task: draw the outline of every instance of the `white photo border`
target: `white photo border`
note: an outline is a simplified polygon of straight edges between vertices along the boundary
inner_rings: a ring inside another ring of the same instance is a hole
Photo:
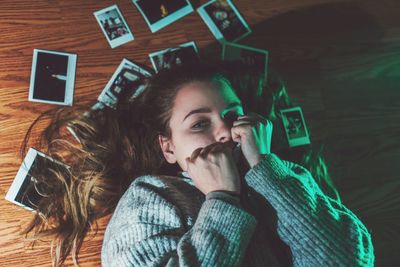
[[[221,59],[224,60],[225,60],[226,52],[226,46],[231,46],[256,52],[258,53],[265,54],[265,58],[264,75],[264,83],[266,83],[268,76],[269,52],[268,50],[264,50],[248,46],[236,43],[228,42],[224,42],[222,46],[222,52]]]
[[[156,73],[159,71],[153,58],[161,54],[174,51],[180,48],[188,47],[192,46],[197,54],[199,53],[198,47],[196,45],[194,41],[190,41],[178,45],[178,46],[161,50],[159,51],[153,52],[149,54],[149,57],[153,67]]]
[[[77,54],[71,53],[40,49],[34,49],[33,54],[30,82],[29,93],[28,100],[32,102],[36,102],[52,104],[65,105],[72,106],[73,102],[74,91],[75,81],[76,68],[77,58]],[[34,86],[36,77],[37,57],[39,52],[44,53],[53,54],[57,55],[68,56],[67,76],[66,79],[64,100],[63,102],[46,100],[42,99],[35,98],[33,97],[34,93]]]
[[[148,71],[140,66],[129,60],[125,58],[123,58],[123,59],[111,77],[102,91],[98,97],[97,100],[105,104],[102,100],[109,97],[107,94],[107,93],[115,80],[120,73],[123,69],[125,65],[129,65],[136,68],[140,69],[143,73],[143,75],[149,77],[153,75]]]
[[[30,148],[23,161],[10,187],[5,197],[5,199],[17,205],[25,208],[28,210],[33,211],[33,209],[29,207],[24,205],[21,203],[16,201],[15,199],[25,179],[27,179],[28,173],[35,159],[39,153],[38,151],[32,148]]]
[[[20,190],[22,185],[27,178],[30,170],[37,156],[40,156],[49,160],[53,162],[64,166],[69,169],[69,166],[52,158],[45,154],[39,151],[34,148],[29,148],[29,149],[10,187],[5,197],[6,200],[17,205],[22,207],[30,211],[35,211],[35,210],[15,200],[15,199],[18,194]]]
[[[294,107],[285,109],[281,109],[280,112],[282,120],[282,122],[286,135],[288,141],[289,147],[296,147],[298,146],[310,144],[310,139],[309,134],[302,111],[301,107],[300,106],[296,106]],[[302,122],[304,129],[306,135],[302,137],[296,138],[290,138],[284,123],[283,120],[284,115],[286,117],[285,113],[290,112],[291,112],[295,111],[299,112],[302,120]]]
[[[116,4],[115,4],[100,10],[93,13],[97,21],[111,48],[114,48],[122,45],[133,40],[134,40],[134,36],[122,13]],[[98,17],[100,15],[104,13],[115,9],[116,10],[127,29],[129,33],[128,33],[113,40],[110,40],[105,30]]]
[[[150,29],[152,33],[154,33],[169,25],[187,15],[194,11],[194,10],[191,4],[188,0],[184,0],[187,4],[186,6],[170,14],[164,18],[159,20],[155,23],[151,24],[146,15],[140,7],[140,6],[137,2],[141,0],[132,0],[133,3],[137,8],[142,15]],[[143,0],[141,1],[145,1],[147,0]]]
[[[217,1],[218,0],[212,0],[197,8],[197,11],[200,16],[208,27],[214,36],[218,41],[222,43],[227,42],[222,33],[215,24],[212,19],[208,14],[205,8],[209,5]],[[225,0],[230,6],[245,28],[246,28],[247,32],[235,39],[229,42],[236,42],[242,39],[248,35],[252,32],[251,28],[249,26],[233,3],[229,0]]]

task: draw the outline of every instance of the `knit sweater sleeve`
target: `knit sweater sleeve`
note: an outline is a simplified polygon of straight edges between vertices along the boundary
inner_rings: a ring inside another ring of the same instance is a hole
[[[353,212],[340,203],[324,194],[319,187],[308,170],[298,164],[280,159],[277,155],[272,153],[265,156],[262,161],[248,171],[245,177],[247,184],[268,200],[277,212],[277,231],[283,241],[291,248],[294,266],[374,266],[374,251],[370,234],[364,225]]]
[[[135,180],[119,202],[106,230],[102,250],[102,266],[116,266],[120,267],[129,266],[239,266],[244,257],[245,251],[256,226],[256,219],[249,213],[237,206],[219,199],[210,199],[203,202],[196,220],[190,229],[186,229],[181,212],[174,203],[170,203],[168,196],[171,192],[167,192],[162,184],[148,182],[153,177],[140,177]]]

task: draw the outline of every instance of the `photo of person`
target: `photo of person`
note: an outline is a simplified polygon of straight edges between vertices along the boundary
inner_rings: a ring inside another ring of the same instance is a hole
[[[117,6],[118,5],[114,5],[94,13],[95,17],[99,24],[109,43],[112,48],[121,45],[134,39],[132,34],[129,29],[127,24]]]
[[[300,107],[292,107],[294,108],[285,109],[280,111],[282,116],[282,120],[287,137],[288,141],[290,147],[300,146],[301,145],[310,144],[309,135],[307,129],[302,112]]]
[[[133,90],[139,87],[139,85],[143,84],[143,82],[142,77],[141,77],[136,73],[126,68],[119,73],[106,93],[108,97],[112,99],[115,104],[112,105],[114,106],[118,100],[118,99],[126,97],[133,95],[132,90]]]
[[[193,11],[193,9],[189,1],[185,0],[154,0],[150,1],[146,0],[133,0],[134,3],[140,12],[143,16],[150,29],[153,33],[163,28],[179,19]]]
[[[234,43],[227,42],[223,44],[222,53],[222,60],[227,61],[237,61],[245,65],[251,72],[258,73],[262,73],[263,81],[264,83],[267,79],[268,55],[268,51],[259,49],[252,47],[238,44]]]
[[[180,45],[176,48],[171,48],[164,50],[152,53],[149,56],[153,66],[156,72],[162,69],[167,68],[171,68],[171,67],[185,63],[195,62],[199,59],[198,50],[194,42],[189,42]]]
[[[251,32],[251,30],[238,11],[230,0],[212,0],[199,8],[198,12],[213,33],[217,40],[222,41],[234,42],[240,40]]]
[[[38,49],[34,49],[33,56],[31,77],[29,93],[29,101],[41,102],[45,103],[65,105],[72,105],[77,55],[75,54]]]
[[[305,134],[304,126],[302,123],[301,117],[300,117],[298,112],[289,112],[285,113],[288,124],[287,122],[286,128],[288,132],[290,138],[294,138],[303,137]]]
[[[105,105],[115,109],[121,99],[126,99],[130,100],[138,95],[143,87],[146,78],[151,76],[151,73],[142,67],[126,59],[123,59],[119,66],[101,93],[98,98],[98,103],[102,104],[95,104],[91,109],[101,109]]]

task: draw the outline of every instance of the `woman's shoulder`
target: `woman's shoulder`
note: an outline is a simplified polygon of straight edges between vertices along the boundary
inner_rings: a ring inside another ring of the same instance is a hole
[[[194,185],[192,180],[188,178],[176,176],[162,175],[157,175],[149,174],[140,176],[134,179],[128,188],[119,201],[117,209],[122,207],[120,206],[132,206],[133,202],[137,203],[140,202],[157,201],[157,202],[161,200],[165,201],[170,200],[171,196],[181,195],[182,192],[190,192],[194,190],[197,190]]]
[[[141,239],[140,235],[144,228],[153,230],[166,224],[172,227],[180,227],[182,223],[181,216],[176,204],[170,199],[171,189],[169,180],[175,180],[180,177],[169,177],[154,175],[144,175],[138,177],[134,180],[120,199],[108,223],[105,234],[104,244],[107,244],[117,239],[121,239],[125,240],[127,234],[135,237],[133,238]]]
[[[134,179],[130,186],[129,186],[128,190],[134,190],[144,186],[153,186],[159,188],[163,188],[167,186],[166,179],[168,179],[163,176],[159,175],[143,175]]]
[[[146,218],[159,218],[160,222],[165,219],[174,221],[174,224],[179,225],[183,222],[187,223],[191,222],[195,215],[198,211],[205,198],[200,191],[186,180],[177,176],[151,175],[144,175],[136,178],[129,187],[120,199],[115,209],[107,227],[109,232],[120,231],[117,229],[131,228],[134,221],[136,224],[149,223]]]
[[[161,189],[169,187],[180,184],[183,184],[194,185],[192,180],[189,178],[176,176],[166,175],[159,175],[150,174],[146,175],[143,175],[136,178],[135,178],[131,184],[128,189],[129,190],[133,191],[143,187],[159,188]]]
[[[135,178],[120,199],[113,213],[112,220],[115,224],[116,219],[121,223],[125,223],[118,219],[127,217],[134,218],[139,218],[145,212],[149,210],[160,210],[167,209],[171,211],[174,209],[174,205],[169,201],[168,196],[173,189],[171,189],[171,181],[178,183],[179,177],[156,175],[145,175]],[[184,181],[181,181],[182,184]]]

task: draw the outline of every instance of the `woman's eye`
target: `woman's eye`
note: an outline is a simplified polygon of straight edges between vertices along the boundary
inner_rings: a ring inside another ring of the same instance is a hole
[[[205,128],[208,124],[208,122],[203,120],[204,121],[201,121],[192,126],[191,128],[196,130],[199,129]]]

